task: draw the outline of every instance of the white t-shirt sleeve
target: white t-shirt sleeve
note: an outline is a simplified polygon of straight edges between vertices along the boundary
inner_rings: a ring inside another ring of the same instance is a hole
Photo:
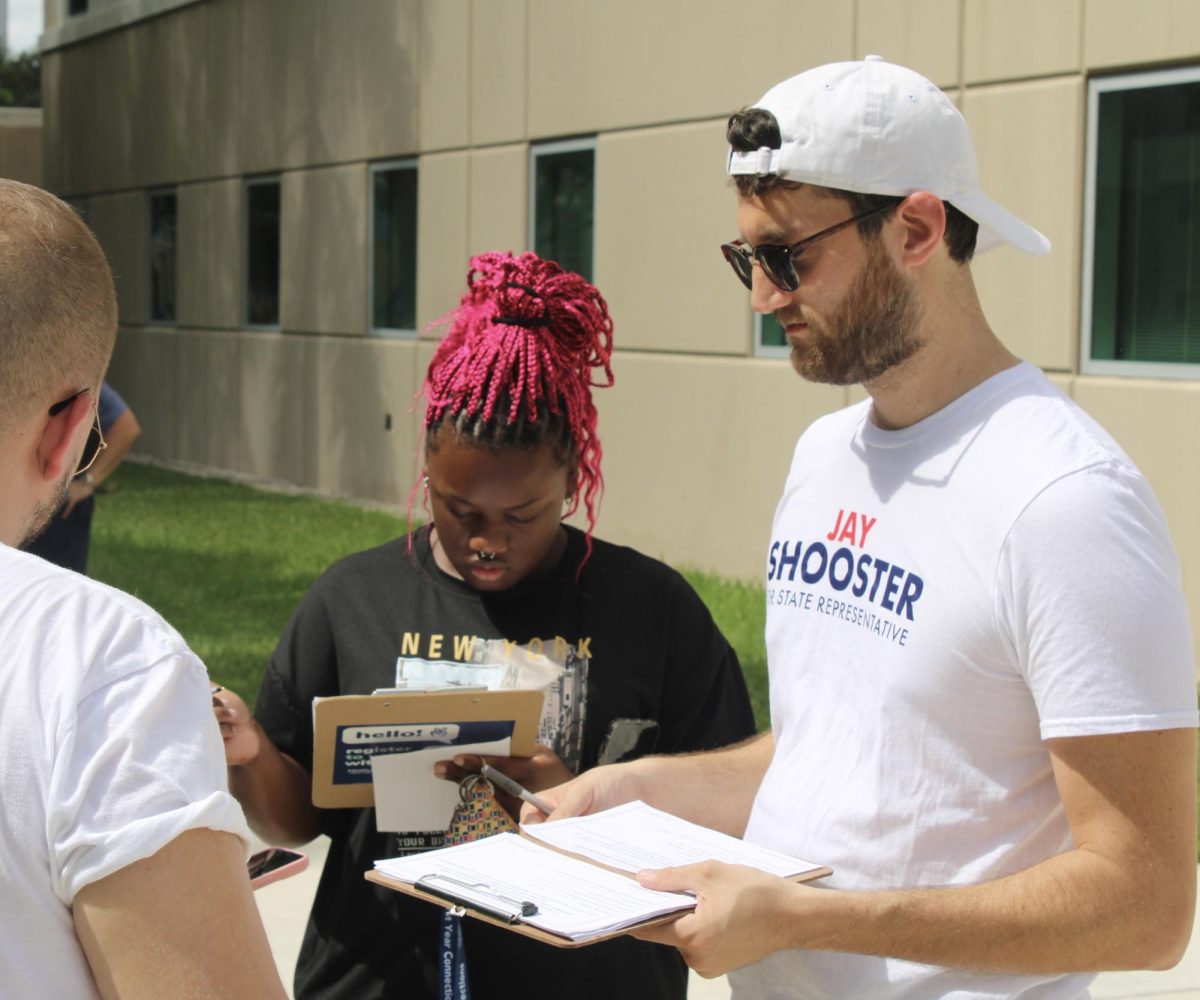
[[[163,656],[139,670],[113,671],[113,677],[81,695],[74,720],[64,720],[52,775],[47,814],[47,835],[55,894],[68,906],[81,888],[143,858],[149,857],[187,830],[204,827],[234,833],[248,844],[250,837],[241,808],[228,792],[222,741],[213,713],[209,683],[204,666],[174,635]],[[149,647],[162,652],[160,644],[150,642]],[[153,632],[157,623],[145,621]]]
[[[1036,701],[1043,739],[1196,726],[1198,721],[1193,645],[1177,559],[1160,509],[1146,481],[1130,467],[1114,462],[1094,465],[1054,481],[1028,504],[1014,525],[1003,548],[997,570],[997,613],[1002,631],[1012,637],[1015,656]]]

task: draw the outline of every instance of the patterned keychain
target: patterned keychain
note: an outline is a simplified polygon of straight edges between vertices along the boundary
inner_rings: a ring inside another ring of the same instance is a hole
[[[516,825],[513,820],[497,801],[492,783],[480,774],[472,774],[463,779],[459,787],[460,803],[456,808],[445,838],[445,847],[483,839],[498,833],[516,831]]]

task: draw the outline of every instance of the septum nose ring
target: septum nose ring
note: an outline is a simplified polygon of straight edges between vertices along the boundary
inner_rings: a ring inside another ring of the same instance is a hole
[[[482,561],[490,562],[495,560],[497,556],[497,553],[486,550],[479,550],[477,553],[478,558]]]

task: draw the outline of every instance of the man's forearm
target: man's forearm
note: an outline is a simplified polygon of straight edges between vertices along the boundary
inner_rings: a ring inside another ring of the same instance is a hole
[[[1058,739],[1050,742],[1051,763],[1075,847],[1003,878],[968,886],[870,891],[826,889],[788,883],[752,869],[712,862],[638,875],[642,883],[659,890],[694,890],[699,899],[695,912],[639,936],[680,948],[689,964],[708,977],[747,965],[779,950],[799,948],[893,957],[937,965],[1000,973],[1049,974],[1116,969],[1169,967],[1180,959],[1191,933],[1196,893],[1196,733],[1191,728]]]
[[[755,795],[774,752],[773,736],[768,732],[728,748],[698,753],[643,758],[630,762],[597,767],[543,794],[554,805],[552,820],[585,815],[639,799],[660,809],[699,824],[737,836],[744,834]],[[522,811],[523,822],[541,822],[540,811],[527,805]]]
[[[832,922],[822,929],[818,920],[811,927],[829,938],[805,946],[901,957],[941,965],[1026,973],[1168,967],[1178,960],[1191,933],[1196,893],[1196,734],[1191,728],[1062,739],[1050,742],[1051,760],[1075,848],[996,881],[958,888],[855,894],[824,893]]]
[[[1003,879],[970,887],[879,892],[844,892],[796,887],[775,924],[782,930],[779,946],[880,955],[988,972],[1043,974],[1141,968],[1168,968],[1178,961],[1190,935],[1194,883],[1147,885],[1136,870],[1086,850],[1075,849]]]
[[[641,798],[660,809],[699,824],[739,837],[743,835],[757,791],[774,752],[773,735],[768,731],[728,748],[691,754],[643,758],[626,766],[634,770]]]

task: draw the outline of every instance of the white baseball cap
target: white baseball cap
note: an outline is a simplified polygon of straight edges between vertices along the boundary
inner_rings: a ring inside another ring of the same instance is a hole
[[[827,64],[799,74],[773,87],[753,107],[771,112],[778,121],[783,142],[779,150],[766,147],[750,152],[729,151],[727,171],[730,175],[776,175],[788,180],[867,194],[902,196],[925,190],[950,203],[980,225],[978,250],[1005,242],[1025,252],[1039,255],[1049,253],[1051,243],[1044,235],[987,197],[980,188],[975,153],[969,129],[958,109],[940,89],[918,73],[869,54],[864,61]]]

